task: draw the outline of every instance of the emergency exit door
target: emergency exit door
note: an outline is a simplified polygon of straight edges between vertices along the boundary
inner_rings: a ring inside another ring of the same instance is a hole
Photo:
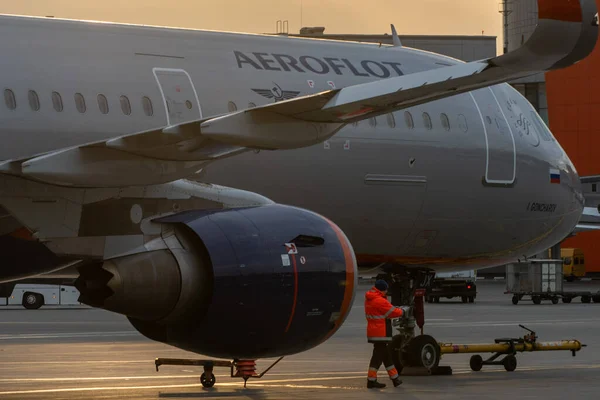
[[[167,125],[172,126],[196,120],[201,119],[202,115],[197,94],[190,76],[185,70],[179,69],[154,68],[153,72],[162,95],[167,117]]]
[[[516,151],[513,133],[496,97],[494,93],[488,88],[484,88],[471,92],[472,97],[478,110],[480,115],[486,142],[486,162],[484,180],[485,184],[503,186],[512,186],[516,178]]]

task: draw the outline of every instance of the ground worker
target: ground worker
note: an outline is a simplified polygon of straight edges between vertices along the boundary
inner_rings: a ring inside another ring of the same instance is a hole
[[[367,322],[367,334],[369,343],[373,343],[374,347],[369,366],[367,388],[385,388],[385,384],[377,382],[377,375],[379,367],[383,363],[391,380],[396,387],[402,384],[399,374],[392,361],[390,350],[388,348],[388,344],[392,339],[392,329],[390,319],[402,317],[408,311],[406,307],[394,307],[387,299],[388,283],[384,280],[377,280],[374,287],[365,294],[365,311]]]

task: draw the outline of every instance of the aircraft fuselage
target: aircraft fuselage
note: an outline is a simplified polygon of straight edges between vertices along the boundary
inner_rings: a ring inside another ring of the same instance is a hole
[[[538,253],[568,236],[579,219],[583,205],[579,180],[573,165],[529,102],[506,83],[432,102],[349,125],[325,143],[298,150],[249,152],[206,165],[197,179],[256,192],[279,202],[313,210],[336,222],[348,236],[361,261],[428,265],[441,269],[459,266],[483,267],[497,265]],[[460,61],[411,49],[342,42],[290,38],[15,17],[0,17],[1,75],[3,79],[5,104],[0,106],[1,160],[25,159],[48,152],[293,98],[326,90],[452,65]]]

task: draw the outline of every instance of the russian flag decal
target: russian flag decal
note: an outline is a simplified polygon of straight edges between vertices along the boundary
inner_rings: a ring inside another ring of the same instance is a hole
[[[560,184],[560,171],[557,169],[550,168],[549,171],[550,179],[550,183],[556,184]]]

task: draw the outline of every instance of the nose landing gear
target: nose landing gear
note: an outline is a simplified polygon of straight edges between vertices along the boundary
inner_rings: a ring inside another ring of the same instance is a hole
[[[439,344],[432,336],[422,334],[425,322],[424,313],[424,298],[427,290],[431,285],[435,276],[435,272],[427,269],[410,269],[397,265],[385,266],[386,274],[378,277],[387,281],[390,287],[391,303],[397,306],[411,306],[412,312],[407,315],[393,321],[392,324],[398,332],[392,339],[390,347],[393,361],[397,370],[405,375],[421,374],[451,374],[451,369],[447,367],[440,367],[441,351]],[[421,335],[415,335],[415,329],[418,325]]]

